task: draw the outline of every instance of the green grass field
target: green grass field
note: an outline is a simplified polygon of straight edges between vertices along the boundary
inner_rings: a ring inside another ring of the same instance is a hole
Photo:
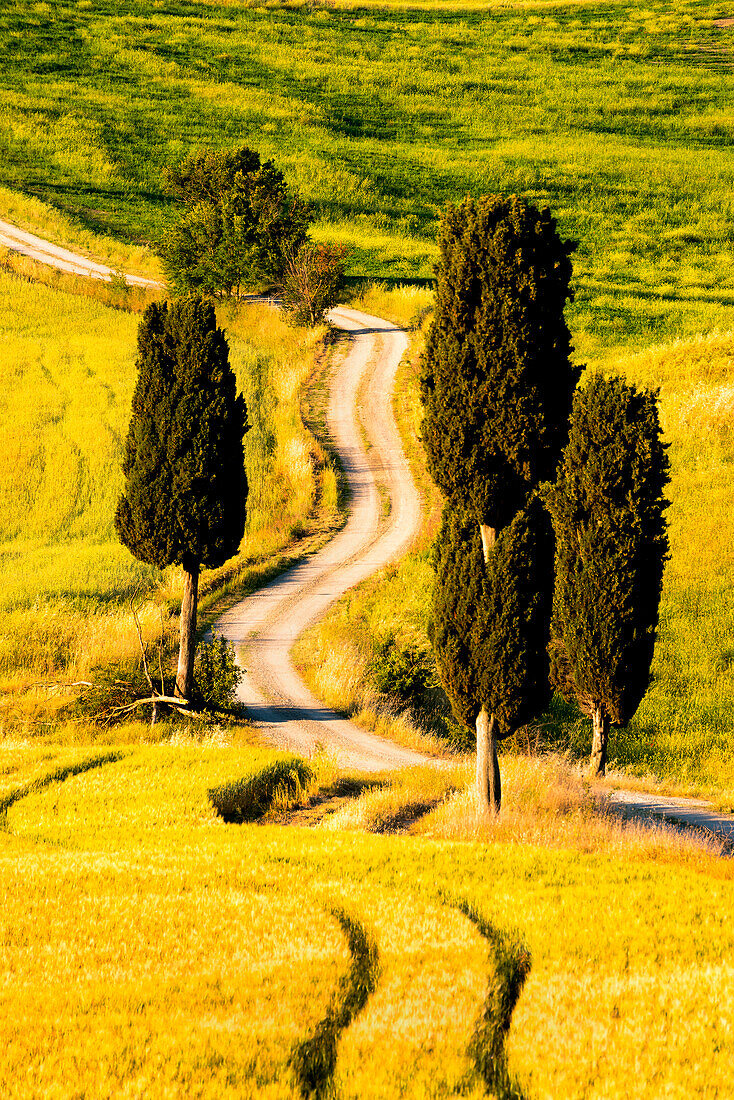
[[[276,825],[225,825],[212,808],[206,791],[220,783],[254,775],[277,758],[274,752],[213,740],[122,749],[122,757],[17,798],[0,833],[2,1005],[0,1087],[4,1096],[217,1097],[296,1097],[289,1057],[294,1044],[309,1036],[335,996],[350,959],[333,907],[341,907],[374,939],[380,959],[376,991],[337,1045],[336,1086],[341,1098],[484,1096],[467,1051],[492,971],[486,946],[474,926],[451,905],[451,898],[468,900],[499,928],[517,932],[532,951],[532,971],[514,1017],[508,1048],[510,1069],[536,1099],[629,1096],[631,1065],[637,1098],[725,1097],[732,1092],[732,867],[709,857],[627,850],[582,852],[572,841],[556,851],[521,843],[470,843]],[[90,751],[16,745],[4,749],[0,796],[53,769],[88,763]],[[579,811],[571,802],[554,813],[572,824]]]
[[[576,263],[577,300],[570,316],[578,351],[584,359],[734,325],[734,287],[731,243],[733,167],[731,161],[734,27],[715,24],[725,10],[707,0],[495,4],[472,2],[242,2],[130,1],[123,10],[108,0],[16,0],[0,12],[0,184],[29,198],[24,220],[38,225],[37,197],[68,218],[43,217],[55,234],[88,244],[90,230],[143,246],[159,237],[172,210],[162,186],[162,170],[196,147],[249,144],[276,160],[316,207],[318,237],[354,245],[353,272],[381,277],[430,277],[439,207],[470,192],[518,192],[555,210],[563,233],[579,241]],[[23,202],[0,192],[0,204],[24,221]]]

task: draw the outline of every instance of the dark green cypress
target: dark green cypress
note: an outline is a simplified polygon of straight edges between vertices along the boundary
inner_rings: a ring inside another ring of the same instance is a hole
[[[214,306],[194,296],[169,303],[152,303],[145,312],[138,331],[138,374],[123,461],[125,485],[114,519],[119,538],[137,558],[160,567],[181,564],[185,573],[177,692],[185,698],[189,696],[193,661],[199,568],[218,566],[236,553],[243,535],[246,512],[247,486],[243,456],[243,437],[248,428],[245,401],[238,393],[223,331],[217,327]]]
[[[457,718],[473,730],[483,710],[488,717],[492,742],[502,740],[536,717],[546,707],[550,696],[547,645],[553,586],[553,537],[549,517],[538,498],[534,497],[499,534],[485,564],[479,525],[458,510],[446,507],[434,552],[438,582],[434,589],[433,616],[433,643],[439,672]],[[488,765],[478,761],[478,787],[486,786],[485,767],[489,767],[490,803],[500,808],[500,777],[495,753]]]
[[[573,390],[580,374],[570,361],[570,335],[562,313],[570,292],[572,242],[561,240],[548,210],[539,211],[519,197],[487,196],[447,208],[441,227],[435,310],[424,353],[422,386],[425,414],[422,432],[431,474],[445,497],[471,511],[477,523],[499,530],[509,522],[541,481],[553,478],[565,440]]]
[[[477,729],[477,784],[480,812],[500,808],[496,741],[541,712],[547,700],[546,649],[552,596],[552,542],[534,497],[541,482],[554,476],[567,435],[572,394],[580,372],[570,362],[570,335],[562,314],[570,293],[572,243],[560,239],[549,210],[539,211],[519,197],[487,196],[447,208],[441,227],[436,303],[423,360],[422,391],[425,413],[423,435],[430,472],[446,499],[447,517],[438,539],[435,614],[436,651],[439,668],[456,713]]]
[[[620,379],[593,375],[575,397],[569,438],[556,487],[547,495],[556,535],[556,583],[552,628],[552,674],[555,685],[568,697],[575,697],[593,723],[592,771],[597,776],[605,773],[609,725],[626,726],[649,686],[664,568],[668,555],[665,488],[669,479],[669,465],[659,423],[656,392],[637,389]]]

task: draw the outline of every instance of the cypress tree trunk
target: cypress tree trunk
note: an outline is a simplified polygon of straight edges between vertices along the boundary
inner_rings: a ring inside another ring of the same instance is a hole
[[[478,815],[481,818],[499,813],[501,802],[501,785],[495,733],[495,717],[489,715],[484,706],[476,718],[477,747],[476,785],[477,789]]]
[[[179,657],[175,691],[177,697],[188,700],[192,689],[197,612],[199,569],[198,562],[189,572],[184,566],[184,588],[182,600],[180,622],[180,642]]]
[[[490,757],[489,764],[489,796],[490,806],[493,814],[499,814],[501,807],[501,782],[497,748],[497,740],[495,736],[496,722],[493,714],[490,720],[489,727],[489,753]]]
[[[608,738],[609,730],[609,718],[600,706],[596,706],[592,715],[593,738],[590,773],[592,777],[604,777],[606,768]]]
[[[486,525],[479,524],[485,564],[488,562],[490,548],[493,548],[496,540],[496,529]]]
[[[501,786],[495,734],[495,715],[489,716],[484,706],[476,719],[477,741],[477,770],[476,774],[478,805],[478,816],[483,817],[499,813],[501,802]],[[490,551],[494,546],[496,539],[496,529],[484,524],[479,524],[485,564],[488,560]]]
[[[488,781],[489,767],[489,718],[486,708],[483,707],[476,719],[476,742],[477,746],[476,769],[477,813],[480,818],[489,816],[490,810]]]

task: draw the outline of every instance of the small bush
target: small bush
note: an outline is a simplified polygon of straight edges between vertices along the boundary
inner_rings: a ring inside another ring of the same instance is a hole
[[[197,648],[194,670],[195,693],[198,702],[207,709],[232,710],[238,706],[237,689],[244,674],[237,662],[233,643],[222,637],[215,637],[210,641],[202,642]]]
[[[313,327],[324,322],[327,312],[339,304],[345,289],[345,266],[348,250],[341,246],[331,246],[307,241],[295,252],[286,250],[284,254],[284,271],[280,289],[283,311],[293,324]]]
[[[435,672],[430,655],[413,644],[399,644],[394,635],[387,635],[377,646],[374,655],[368,665],[367,672],[372,685],[381,693],[396,696],[407,702],[414,702],[420,700],[432,682]]]
[[[254,821],[264,816],[275,803],[295,802],[301,795],[312,777],[312,770],[306,762],[298,758],[294,757],[278,761],[255,774],[208,790],[208,796],[217,813],[228,823],[242,823]]]

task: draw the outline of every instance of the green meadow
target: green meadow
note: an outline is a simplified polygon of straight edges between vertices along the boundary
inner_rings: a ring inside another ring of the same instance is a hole
[[[485,191],[518,192],[556,212],[562,233],[579,241],[572,325],[579,354],[586,358],[733,325],[734,305],[731,240],[733,163],[731,159],[734,27],[717,23],[725,9],[704,0],[557,3],[395,2],[218,2],[78,0],[17,0],[0,11],[0,185],[64,213],[58,234],[88,240],[89,230],[141,246],[157,240],[172,213],[161,173],[195,147],[250,144],[275,160],[315,206],[317,237],[351,243],[353,274],[402,279],[431,277],[438,211],[445,202]]]

